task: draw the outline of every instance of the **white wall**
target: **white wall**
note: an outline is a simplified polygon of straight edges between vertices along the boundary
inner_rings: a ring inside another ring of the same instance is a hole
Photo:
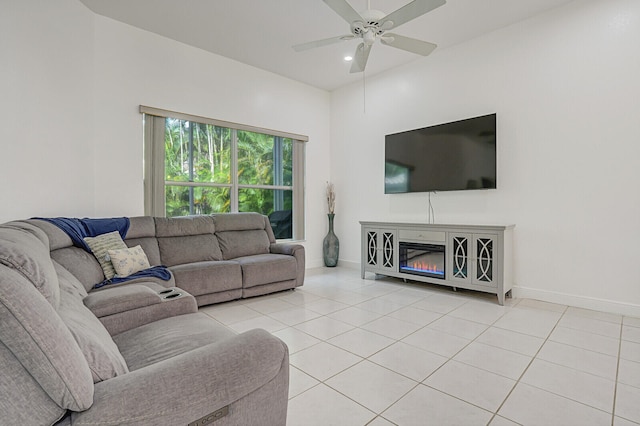
[[[515,253],[516,295],[640,315],[640,277],[636,271],[640,254],[640,93],[640,48],[640,3],[636,0],[579,1],[452,48],[440,50],[405,67],[366,81],[366,112],[361,83],[332,92],[331,113],[331,175],[337,190],[336,231],[341,241],[341,262],[360,264],[360,220],[427,222],[427,194],[383,195],[384,134],[392,133],[494,112],[498,114],[498,190],[438,193],[432,196],[437,223],[515,223]]]
[[[94,212],[93,139],[92,87],[93,67],[93,14],[76,0],[60,0],[55,2],[45,1],[3,1],[0,18],[0,222],[37,216],[55,216],[70,213],[79,216],[90,215]]]
[[[101,16],[95,16],[95,103],[93,108],[96,115],[95,150],[95,172],[96,192],[95,211],[102,215],[143,215],[143,168],[142,117],[138,110],[140,104],[184,113],[310,136],[306,147],[306,173],[307,263],[312,266],[321,266],[321,242],[325,232],[324,183],[329,177],[329,120],[330,97],[329,93],[159,36]]]
[[[0,144],[0,222],[37,216],[107,217],[143,215],[143,160],[142,117],[138,110],[140,104],[308,136],[306,185],[307,265],[322,265],[321,244],[326,231],[325,182],[329,179],[330,93],[128,26],[94,14],[77,0],[40,1],[35,0],[3,2],[0,17],[0,115],[2,134]]]

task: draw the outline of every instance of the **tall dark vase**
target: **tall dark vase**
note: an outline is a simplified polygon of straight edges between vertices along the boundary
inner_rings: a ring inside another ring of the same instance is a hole
[[[328,214],[329,226],[329,230],[323,241],[323,254],[324,262],[325,266],[330,267],[334,267],[337,265],[339,256],[339,238],[335,235],[333,227],[335,214]]]

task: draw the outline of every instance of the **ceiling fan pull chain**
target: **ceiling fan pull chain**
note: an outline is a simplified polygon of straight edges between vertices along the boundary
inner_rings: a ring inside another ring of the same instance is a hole
[[[362,73],[363,77],[363,113],[366,114],[366,79],[365,72],[364,69]]]

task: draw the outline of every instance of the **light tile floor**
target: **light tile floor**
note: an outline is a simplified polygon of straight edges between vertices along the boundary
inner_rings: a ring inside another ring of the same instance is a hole
[[[290,353],[290,395],[288,417],[288,426],[327,425],[353,426],[418,425],[640,425],[640,319],[525,299],[507,299],[505,306],[499,306],[495,296],[469,291],[454,292],[445,287],[403,282],[397,279],[368,276],[362,281],[358,270],[338,267],[307,271],[305,285],[295,290],[206,307],[200,310],[238,333],[257,327],[266,329],[287,343]]]

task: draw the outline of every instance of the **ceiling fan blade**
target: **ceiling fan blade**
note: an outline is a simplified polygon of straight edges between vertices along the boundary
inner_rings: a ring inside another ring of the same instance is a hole
[[[350,73],[354,73],[363,72],[365,69],[368,59],[371,48],[371,45],[367,45],[364,43],[360,43],[357,48],[354,57],[350,71]]]
[[[417,54],[425,56],[429,55],[438,45],[431,43],[416,39],[389,33],[385,33],[383,37],[379,38],[382,44]]]
[[[447,0],[415,0],[400,8],[381,19],[379,22],[388,29],[394,28],[420,16],[445,4]],[[386,23],[391,21],[391,24]]]
[[[313,41],[292,46],[293,50],[297,52],[305,51],[306,50],[324,46],[355,38],[355,36],[351,34],[340,36],[330,38]]]
[[[326,4],[345,20],[349,25],[355,21],[363,21],[363,19],[359,13],[355,11],[349,3],[345,0],[323,0]]]

